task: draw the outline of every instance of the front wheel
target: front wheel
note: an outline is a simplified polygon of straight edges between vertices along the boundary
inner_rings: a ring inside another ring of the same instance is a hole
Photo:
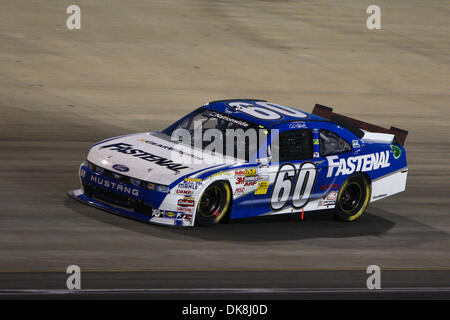
[[[341,187],[338,193],[335,210],[335,214],[337,219],[350,222],[359,218],[365,211],[369,202],[371,190],[370,185],[366,177],[361,176],[354,176],[346,180]]]
[[[208,186],[201,196],[199,202],[197,206],[196,217],[196,224],[203,226],[208,226],[213,225],[219,223],[223,219],[226,214],[231,202],[231,189],[228,183],[224,182],[215,182]]]

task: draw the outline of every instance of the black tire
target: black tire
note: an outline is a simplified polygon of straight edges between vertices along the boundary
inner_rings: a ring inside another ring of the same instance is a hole
[[[347,179],[342,185],[338,193],[335,208],[335,217],[339,220],[349,222],[354,221],[360,217],[365,211],[369,203],[371,191],[371,187],[368,179],[361,175],[357,175]]]
[[[226,216],[227,212],[230,207],[232,198],[231,195],[231,188],[228,183],[224,182],[214,182],[204,190],[201,196],[197,206],[196,216],[195,220],[197,225],[204,226],[210,226],[218,223]]]

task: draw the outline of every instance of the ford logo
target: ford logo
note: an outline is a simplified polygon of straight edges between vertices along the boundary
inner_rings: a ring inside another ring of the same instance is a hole
[[[123,165],[119,164],[116,164],[112,166],[113,169],[120,172],[125,172],[129,171],[129,168]]]

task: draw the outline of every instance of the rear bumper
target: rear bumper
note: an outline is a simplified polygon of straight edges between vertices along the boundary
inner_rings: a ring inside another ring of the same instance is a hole
[[[406,167],[376,179],[372,181],[371,203],[372,202],[379,200],[395,194],[405,191],[407,178],[408,168]]]

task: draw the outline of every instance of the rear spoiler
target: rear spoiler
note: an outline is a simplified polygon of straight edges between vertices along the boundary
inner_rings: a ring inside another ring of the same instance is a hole
[[[399,145],[404,146],[406,138],[408,134],[408,131],[394,127],[388,129],[375,125],[352,118],[339,114],[333,112],[331,107],[324,106],[319,104],[316,104],[312,112],[312,114],[322,117],[340,125],[345,128],[352,132],[360,138],[365,134],[360,129],[372,132],[385,133],[390,134],[394,134],[395,140]]]

